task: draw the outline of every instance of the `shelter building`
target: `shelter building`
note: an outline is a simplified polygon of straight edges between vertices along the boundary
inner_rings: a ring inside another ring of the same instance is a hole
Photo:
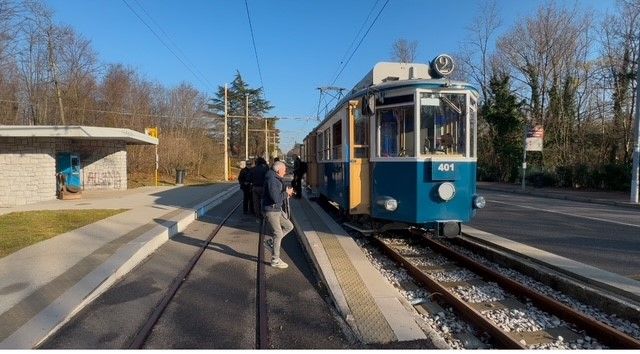
[[[86,126],[5,126],[0,126],[0,207],[7,207],[32,203],[45,200],[55,199],[57,187],[56,174],[68,169],[77,180],[68,182],[76,183],[81,190],[107,189],[116,190],[127,189],[127,145],[158,145],[158,139],[129,129]]]

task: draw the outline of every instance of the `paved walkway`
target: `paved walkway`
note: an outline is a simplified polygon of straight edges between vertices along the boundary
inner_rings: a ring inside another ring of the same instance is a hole
[[[521,184],[512,184],[492,182],[478,182],[478,190],[482,189],[540,196],[550,198],[570,200],[593,203],[628,207],[635,208],[640,208],[640,204],[631,203],[630,198],[630,192],[606,191],[599,191],[579,190],[549,187],[539,188],[527,186],[523,192]]]
[[[204,186],[176,187],[150,187],[114,192],[88,192],[83,194],[83,199],[69,201],[55,200],[0,210],[4,213],[15,211],[59,209],[130,209],[119,214],[27,247],[0,259],[0,348],[32,348],[50,332],[97,296],[176,233],[180,232],[191,222],[238,190],[237,183],[222,183]]]

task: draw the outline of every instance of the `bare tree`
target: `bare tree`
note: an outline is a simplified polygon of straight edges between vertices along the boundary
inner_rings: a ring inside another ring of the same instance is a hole
[[[491,58],[492,56],[490,44],[496,34],[497,29],[501,26],[501,20],[497,9],[496,0],[489,0],[478,5],[478,16],[472,21],[473,25],[468,27],[469,39],[464,42],[465,46],[460,57],[466,69],[467,74],[480,86],[483,102],[486,102],[489,82],[492,72]]]
[[[514,74],[514,78],[524,84],[529,94],[533,122],[544,125],[547,132],[545,136],[546,144],[545,163],[552,167],[570,160],[572,154],[570,146],[572,125],[575,118],[575,96],[577,85],[578,70],[585,67],[583,61],[590,47],[589,28],[591,21],[590,16],[575,9],[567,10],[550,3],[540,7],[534,16],[517,23],[512,30],[498,41],[499,56],[508,64]]]
[[[392,46],[392,60],[404,63],[410,63],[414,62],[416,55],[418,45],[418,41],[408,41],[402,38],[395,41]]]

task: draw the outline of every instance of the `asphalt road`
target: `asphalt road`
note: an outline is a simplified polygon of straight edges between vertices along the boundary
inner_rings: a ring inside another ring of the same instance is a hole
[[[635,209],[515,194],[482,190],[482,194],[487,200],[487,206],[479,212],[469,225],[475,228],[574,260],[634,279],[640,279],[640,210]]]

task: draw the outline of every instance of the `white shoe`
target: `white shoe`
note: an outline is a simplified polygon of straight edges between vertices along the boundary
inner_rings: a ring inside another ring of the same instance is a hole
[[[288,268],[288,264],[283,261],[280,259],[275,259],[277,260],[272,260],[271,265],[273,267],[277,268],[284,269]]]

